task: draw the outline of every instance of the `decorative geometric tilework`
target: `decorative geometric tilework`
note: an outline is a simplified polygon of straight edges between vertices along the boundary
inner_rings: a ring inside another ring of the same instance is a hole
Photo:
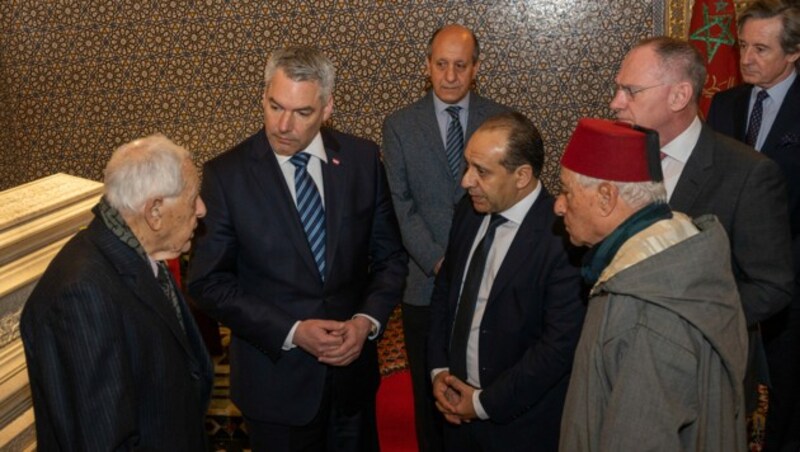
[[[431,31],[446,23],[459,22],[473,28],[481,41],[483,62],[476,85],[482,94],[523,111],[541,129],[546,148],[545,183],[552,188],[560,153],[579,116],[610,116],[608,87],[623,55],[633,43],[663,27],[664,0],[578,0],[555,2],[548,0],[375,2],[326,0],[311,2],[292,0],[276,2],[94,0],[36,1],[10,0],[0,5],[0,190],[59,171],[99,180],[110,152],[125,141],[159,131],[194,151],[198,165],[255,132],[261,125],[262,68],[269,53],[278,46],[297,43],[320,46],[338,67],[333,126],[380,142],[383,117],[423,95],[427,82],[424,70],[424,53]]]

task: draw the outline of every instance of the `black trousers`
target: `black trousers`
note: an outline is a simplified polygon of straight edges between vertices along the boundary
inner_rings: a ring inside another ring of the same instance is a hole
[[[320,407],[316,415],[308,424],[301,426],[290,426],[259,421],[251,418],[244,414],[244,418],[249,437],[251,450],[258,452],[379,452],[379,447],[375,409],[375,398],[373,393],[372,403],[366,405],[359,411],[344,411],[335,406],[332,395],[334,381],[329,370]]]
[[[406,351],[410,369],[413,389],[416,434],[420,452],[439,452],[443,451],[442,440],[442,432],[444,419],[435,406],[431,379],[427,367],[427,345],[430,326],[430,308],[426,306],[418,306],[402,303],[402,317]]]

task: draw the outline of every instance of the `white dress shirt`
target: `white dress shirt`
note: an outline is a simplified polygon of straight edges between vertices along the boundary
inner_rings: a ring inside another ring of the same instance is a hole
[[[307,148],[299,152],[305,152],[313,156],[309,160],[306,168],[308,173],[314,182],[319,192],[322,204],[325,205],[324,187],[322,173],[322,162],[327,163],[327,155],[325,151],[321,135],[319,131]],[[297,199],[295,183],[295,178],[296,167],[290,160],[292,156],[287,156],[274,153],[285,179],[295,205],[297,205]],[[287,351],[297,347],[293,342],[295,333],[300,321],[297,321],[291,328],[284,341],[282,349]],[[380,330],[381,324],[377,320],[368,315],[359,313],[355,315],[366,317],[375,327],[374,334],[370,334],[369,339],[374,339]]]
[[[480,327],[488,299],[495,278],[517,233],[522,222],[541,192],[542,184],[539,182],[534,190],[511,207],[499,214],[509,220],[497,227],[492,245],[488,253],[483,275],[478,293],[467,345],[466,367],[467,371],[467,383],[476,388],[481,388],[480,381],[479,348]],[[473,242],[468,260],[465,264],[465,269],[469,267],[474,251],[488,229],[491,215],[486,215],[482,222]],[[473,394],[473,405],[477,415],[481,419],[489,419],[488,415],[482,406],[479,397],[482,390],[478,389]],[[441,371],[447,370],[445,367],[431,371],[432,378]],[[459,296],[464,283],[462,278]]]
[[[661,161],[663,176],[668,200],[670,199],[685,166],[699,138],[702,128],[702,124],[699,118],[696,117],[689,127],[674,139],[662,147],[661,152],[666,155]]]

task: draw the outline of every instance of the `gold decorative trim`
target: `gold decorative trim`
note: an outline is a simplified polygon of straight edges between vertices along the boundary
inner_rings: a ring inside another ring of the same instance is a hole
[[[686,38],[688,35],[688,30],[691,20],[691,9],[694,3],[694,0],[667,0],[665,11],[665,31],[668,36],[678,38]],[[734,1],[737,14],[743,10],[751,1]]]

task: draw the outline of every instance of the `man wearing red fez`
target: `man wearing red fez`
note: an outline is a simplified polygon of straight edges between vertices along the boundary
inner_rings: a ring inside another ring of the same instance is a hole
[[[587,314],[579,342],[562,419],[560,451],[745,451],[744,404],[742,382],[746,368],[747,338],[745,319],[731,267],[729,243],[723,227],[712,214],[692,219],[669,208],[662,179],[657,132],[603,120],[584,119],[579,122],[561,160],[561,192],[554,205],[555,213],[563,218],[572,243],[590,247],[581,273],[591,288]]]
[[[436,278],[431,304],[431,320],[428,359],[437,407],[447,421],[444,431],[444,450],[462,452],[557,451],[559,425],[573,356],[585,312],[578,268],[570,263],[565,248],[566,237],[555,230],[554,200],[538,179],[544,160],[542,139],[533,124],[520,113],[506,113],[487,119],[471,137],[465,150],[466,169],[461,182],[468,195],[457,205],[443,264]]]
[[[728,234],[731,251],[731,263],[749,329],[751,352],[749,358],[746,397],[749,412],[754,411],[759,400],[755,382],[767,384],[775,370],[782,376],[771,383],[782,383],[786,371],[779,368],[786,358],[784,333],[787,326],[784,315],[791,301],[794,277],[786,182],[783,173],[775,162],[742,143],[714,131],[698,117],[698,100],[706,79],[704,60],[695,47],[687,41],[664,37],[643,40],[627,54],[614,81],[614,97],[609,105],[619,120],[656,130],[659,134],[662,156],[661,162],[668,203],[674,209],[693,217],[708,214],[715,215]]]

